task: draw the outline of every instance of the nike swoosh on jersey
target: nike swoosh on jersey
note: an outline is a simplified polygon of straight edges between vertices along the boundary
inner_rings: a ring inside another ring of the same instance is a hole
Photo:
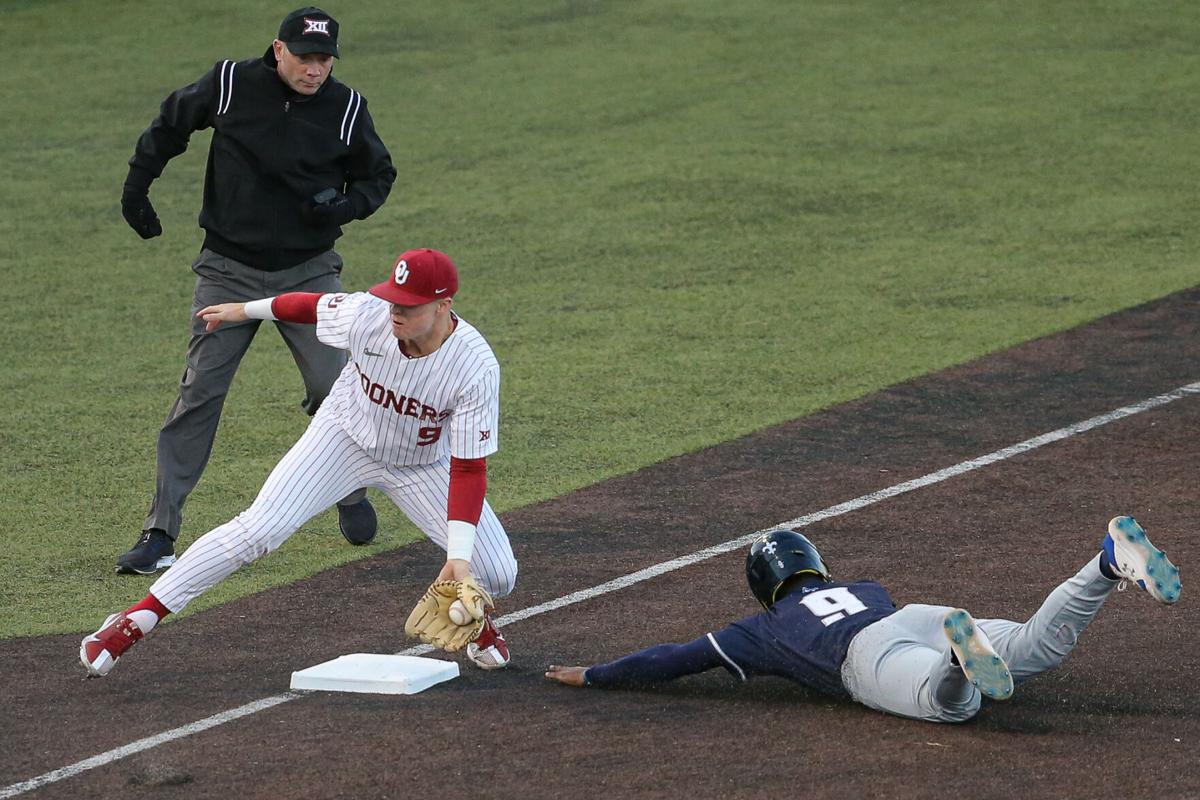
[[[364,354],[367,356],[376,357],[381,357],[384,355],[381,353],[374,352],[369,350],[364,350]]]

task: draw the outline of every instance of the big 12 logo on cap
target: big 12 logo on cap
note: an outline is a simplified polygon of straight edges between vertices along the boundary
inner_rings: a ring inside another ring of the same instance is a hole
[[[328,27],[330,20],[326,19],[313,19],[306,17],[304,18],[305,28],[301,35],[307,35],[313,33],[317,33],[329,36]]]
[[[406,282],[410,274],[406,261],[402,259],[397,264],[395,270],[394,277],[396,285],[401,285]]]

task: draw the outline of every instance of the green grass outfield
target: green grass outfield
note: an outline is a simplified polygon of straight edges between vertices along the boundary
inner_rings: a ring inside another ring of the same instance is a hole
[[[327,7],[341,21],[343,55],[335,74],[364,93],[401,174],[387,205],[343,238],[347,286],[360,290],[381,279],[400,249],[436,245],[456,258],[465,283],[455,307],[489,337],[503,365],[501,452],[493,458],[489,497],[500,511],[535,502],[1196,284],[1200,5],[1171,2],[784,2],[685,0],[398,3],[362,0]],[[121,221],[118,199],[132,145],[169,91],[198,77],[218,59],[259,55],[289,6],[259,2],[93,4],[75,0],[0,0],[6,35],[6,92],[0,131],[2,342],[0,637],[81,630],[145,593],[151,579],[114,576],[113,561],[136,537],[154,486],[154,441],[182,370],[207,134],[199,134],[151,190],[166,235],[144,243]],[[298,374],[274,330],[264,329],[234,384],[210,467],[187,506],[183,545],[244,507],[305,425]],[[356,550],[343,543],[331,511],[315,519],[275,554],[238,574],[190,607],[189,612],[413,540],[414,530],[388,505],[378,546]]]

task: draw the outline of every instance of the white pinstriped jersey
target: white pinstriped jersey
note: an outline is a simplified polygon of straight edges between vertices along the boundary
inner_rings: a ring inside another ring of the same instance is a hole
[[[434,353],[412,359],[402,353],[391,330],[389,303],[368,293],[326,294],[318,300],[316,334],[323,343],[351,352],[350,360],[336,381],[325,402],[348,434],[375,460],[389,465],[406,466],[435,463],[447,452],[460,459],[483,458],[497,451],[500,367],[487,341],[475,328],[458,316],[456,329]]]

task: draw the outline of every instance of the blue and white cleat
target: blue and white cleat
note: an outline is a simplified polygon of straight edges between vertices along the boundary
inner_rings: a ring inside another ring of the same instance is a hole
[[[1007,664],[995,651],[983,631],[979,630],[972,616],[964,609],[954,609],[946,614],[943,621],[944,631],[961,669],[966,677],[984,696],[994,700],[1005,700],[1013,695],[1014,682]]]
[[[1142,527],[1130,516],[1117,516],[1110,521],[1103,547],[1113,571],[1124,579],[1135,583],[1162,604],[1173,604],[1178,601],[1181,591],[1180,569],[1172,564],[1165,554],[1151,543]]]

